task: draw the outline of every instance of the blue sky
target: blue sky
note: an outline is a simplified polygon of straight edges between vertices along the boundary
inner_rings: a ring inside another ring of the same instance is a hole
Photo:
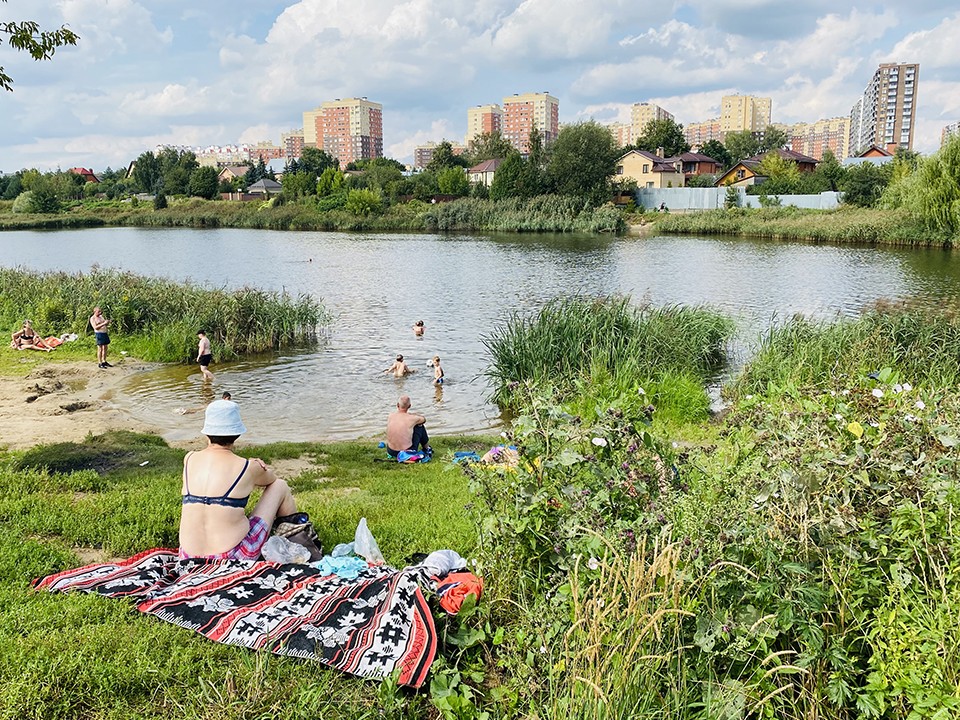
[[[277,143],[281,132],[302,126],[302,112],[332,98],[365,96],[384,105],[384,154],[408,161],[416,144],[444,138],[463,141],[468,106],[501,102],[504,95],[546,90],[560,99],[560,122],[627,120],[632,102],[656,101],[684,124],[717,116],[723,94],[740,93],[772,97],[774,122],[808,121],[847,114],[880,62],[920,62],[915,148],[925,153],[937,150],[942,126],[960,120],[960,12],[956,0],[862,2],[759,0],[483,0],[43,0],[12,0],[0,4],[0,20],[38,19],[46,29],[64,23],[81,36],[77,47],[61,49],[51,62],[34,62],[25,54],[0,45],[0,63],[15,80],[13,93],[0,91],[0,170],[121,166],[160,143],[201,145],[270,140]]]

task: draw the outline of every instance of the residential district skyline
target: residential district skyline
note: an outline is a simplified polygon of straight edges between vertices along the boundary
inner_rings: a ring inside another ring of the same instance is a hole
[[[414,148],[431,140],[464,138],[464,108],[521,92],[549,89],[559,104],[561,124],[588,120],[629,123],[632,104],[643,99],[666,109],[684,124],[721,116],[720,98],[730,94],[772,98],[775,121],[790,124],[849,115],[851,105],[881,62],[919,62],[923,74],[913,147],[928,154],[938,148],[943,128],[960,120],[960,13],[954,1],[936,0],[838,3],[816,0],[790,5],[774,0],[677,0],[654,5],[622,0],[490,0],[481,6],[461,0],[262,0],[258,2],[109,0],[11,0],[0,5],[0,20],[38,19],[45,28],[65,23],[81,37],[77,48],[61,48],[51,62],[37,62],[0,44],[0,63],[14,79],[14,92],[0,95],[0,169],[119,166],[156,145],[252,144],[296,128],[302,111],[326,99],[367,96],[384,105],[383,154],[411,163]]]

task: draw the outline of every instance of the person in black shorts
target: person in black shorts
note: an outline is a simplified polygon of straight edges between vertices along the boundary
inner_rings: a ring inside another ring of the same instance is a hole
[[[198,355],[197,360],[200,365],[201,371],[205,380],[211,381],[215,378],[208,368],[212,359],[211,346],[204,330],[200,330],[197,334],[199,339],[198,348]]]
[[[98,368],[109,368],[113,366],[107,362],[107,353],[110,340],[107,331],[107,327],[110,322],[102,313],[100,306],[94,308],[93,313],[89,320],[90,324],[94,330],[97,349]]]

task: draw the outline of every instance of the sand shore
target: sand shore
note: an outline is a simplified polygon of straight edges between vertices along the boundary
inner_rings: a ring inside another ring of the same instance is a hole
[[[128,376],[153,367],[150,363],[133,360],[122,360],[113,368],[101,369],[93,362],[52,362],[40,364],[25,377],[0,377],[0,445],[14,450],[44,443],[82,440],[90,433],[99,434],[109,430],[122,429],[140,432],[157,432],[156,428],[134,420],[107,399],[108,394]]]

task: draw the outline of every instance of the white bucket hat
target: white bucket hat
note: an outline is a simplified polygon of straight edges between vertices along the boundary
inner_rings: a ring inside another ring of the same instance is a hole
[[[215,400],[208,405],[205,411],[205,421],[201,433],[210,436],[237,436],[247,431],[240,417],[239,408],[235,402],[227,400]]]

